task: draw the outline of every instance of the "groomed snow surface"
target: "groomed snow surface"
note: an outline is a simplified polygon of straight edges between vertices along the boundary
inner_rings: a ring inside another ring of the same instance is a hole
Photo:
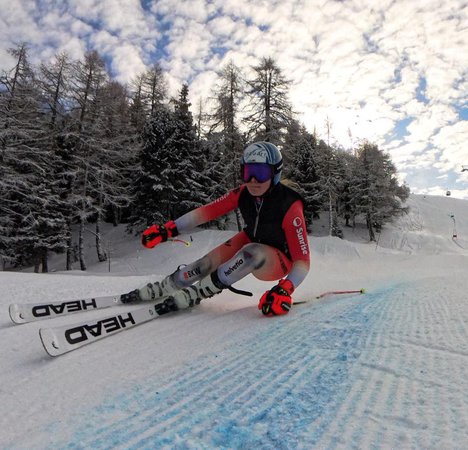
[[[369,242],[362,226],[345,230],[346,241],[326,236],[326,230],[318,222],[309,238],[312,251],[312,266],[309,276],[294,294],[294,300],[312,298],[327,290],[367,288],[366,294],[332,296],[294,307],[286,317],[264,318],[257,309],[257,300],[270,285],[249,276],[236,286],[253,291],[253,299],[226,291],[190,310],[166,316],[56,358],[46,355],[38,337],[39,327],[71,324],[86,318],[97,318],[136,307],[123,306],[21,325],[12,324],[8,315],[8,304],[70,299],[119,293],[162,278],[181,264],[190,262],[233,234],[211,230],[194,232],[192,246],[168,242],[151,251],[140,247],[139,238],[125,235],[121,229],[109,229],[105,240],[112,250],[111,273],[107,263],[94,263],[95,254],[88,254],[89,270],[40,274],[25,272],[0,272],[0,345],[0,449],[441,449],[468,449],[468,202],[451,198],[410,196],[411,213],[384,230],[377,245]],[[63,270],[63,255],[53,259],[52,267]]]

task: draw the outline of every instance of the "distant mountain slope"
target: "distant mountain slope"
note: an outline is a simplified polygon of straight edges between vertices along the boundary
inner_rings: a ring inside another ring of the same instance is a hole
[[[410,208],[409,213],[396,221],[385,229],[379,241],[380,246],[408,252],[441,253],[465,253],[468,249],[468,201],[446,197],[415,195],[411,195],[407,203]]]

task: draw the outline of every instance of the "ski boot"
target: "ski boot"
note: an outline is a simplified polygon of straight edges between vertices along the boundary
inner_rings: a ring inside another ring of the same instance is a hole
[[[136,289],[128,293],[121,295],[120,299],[122,303],[130,303],[140,301],[151,301],[167,297],[172,294],[180,288],[176,284],[174,280],[176,271],[170,275],[165,278],[160,282],[149,283],[140,289]]]
[[[170,295],[167,301],[178,310],[188,308],[193,306],[199,304],[202,299],[209,298],[219,293],[228,286],[223,284],[219,279],[216,271],[204,278],[194,285],[179,290]]]

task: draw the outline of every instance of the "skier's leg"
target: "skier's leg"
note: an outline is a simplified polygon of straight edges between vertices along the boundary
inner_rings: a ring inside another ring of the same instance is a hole
[[[202,279],[214,271],[221,265],[232,258],[244,245],[250,242],[245,232],[240,232],[228,240],[211,251],[206,255],[200,259],[186,266],[179,268],[174,274],[170,275],[179,289],[187,287]]]
[[[282,252],[275,248],[262,244],[254,243],[250,243],[246,245],[230,259],[221,265],[209,275],[201,279],[197,284],[188,287],[176,292],[172,296],[174,303],[178,309],[183,309],[198,303],[201,299],[210,297],[220,292],[251,273],[260,280],[269,281],[280,279],[289,273],[291,266],[291,262]]]
[[[147,301],[166,297],[181,289],[185,288],[200,280],[208,275],[216,269],[219,265],[233,257],[236,252],[244,245],[250,241],[244,232],[240,232],[232,238],[220,245],[198,260],[186,266],[180,267],[173,273],[165,278],[160,282],[149,283],[122,296],[122,301],[125,303],[142,300]]]
[[[284,253],[277,249],[267,245],[256,243],[249,243],[242,248],[232,259],[221,265],[218,269],[218,275],[221,282],[229,286],[233,284],[251,273],[258,279],[265,281],[270,281],[277,280],[287,275],[291,268],[291,262]]]

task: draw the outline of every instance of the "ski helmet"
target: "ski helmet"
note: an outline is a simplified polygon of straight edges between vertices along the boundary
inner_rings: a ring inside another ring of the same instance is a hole
[[[260,163],[265,163],[271,166],[273,170],[272,184],[275,185],[279,183],[283,165],[282,155],[278,148],[272,143],[260,141],[251,144],[245,148],[241,161],[241,167],[245,164]]]

